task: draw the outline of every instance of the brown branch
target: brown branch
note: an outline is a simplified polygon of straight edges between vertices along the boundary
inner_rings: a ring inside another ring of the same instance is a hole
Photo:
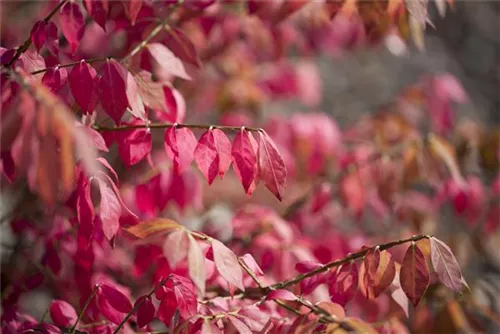
[[[16,52],[12,59],[5,65],[6,68],[10,67],[24,52],[28,50],[28,49],[31,45],[31,35],[30,35],[21,46],[17,48]],[[57,12],[67,1],[68,0],[63,0],[42,20],[46,23],[48,23],[51,19]]]
[[[352,254],[340,260],[333,261],[326,264],[316,269],[306,273],[297,276],[288,280],[283,281],[266,287],[266,289],[282,289],[298,283],[307,278],[309,278],[319,274],[327,271],[330,269],[347,263],[364,257],[368,251],[378,246],[381,252],[382,251],[408,242],[412,242],[432,237],[428,235],[417,235],[410,238],[394,241],[383,244],[369,248],[364,249],[361,251]]]
[[[261,132],[264,130],[261,128],[250,127],[234,126],[215,125],[197,124],[183,124],[161,123],[152,123],[147,125],[143,124],[137,125],[128,125],[113,127],[109,127],[94,125],[93,128],[98,131],[123,131],[137,129],[164,129],[174,127],[181,128],[200,129],[205,130],[209,130],[210,128],[236,132],[241,130],[243,128],[246,130],[254,132]]]
[[[148,36],[133,48],[127,55],[122,58],[121,63],[124,63],[135,55],[141,50],[159,33],[166,27],[167,27],[172,15],[177,8],[183,3],[183,0],[178,0],[172,7],[168,16],[163,20],[150,32]]]
[[[29,73],[32,75],[34,75],[48,71],[49,69],[56,68],[62,68],[71,67],[77,65],[81,63],[81,60],[77,61],[65,64],[61,64],[51,67],[40,69]],[[109,59],[110,58],[92,58],[90,59],[85,59],[85,62],[89,63],[89,64],[94,62],[105,61]]]

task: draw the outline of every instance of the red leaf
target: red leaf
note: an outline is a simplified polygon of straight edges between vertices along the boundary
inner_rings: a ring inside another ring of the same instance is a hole
[[[79,64],[75,65],[69,75],[69,84],[71,92],[76,101],[82,110],[83,114],[91,113],[95,110],[98,101],[96,79],[95,80],[97,74],[94,68],[83,60]]]
[[[167,130],[165,133],[164,141],[167,154],[170,152],[174,161],[174,166],[177,172],[181,173],[190,165],[192,161],[194,156],[194,152],[197,145],[197,141],[195,136],[189,128],[178,128],[174,126]]]
[[[72,53],[74,54],[78,48],[79,42],[83,36],[84,30],[84,20],[83,15],[78,4],[71,2],[66,2],[61,9],[60,14],[60,18],[61,28],[62,32],[69,43],[71,48]]]
[[[380,261],[380,251],[378,247],[375,248],[368,251],[364,259],[364,270],[363,281],[365,290],[365,294],[368,299],[374,299],[374,293],[373,288],[375,281],[375,277]]]
[[[126,0],[128,1],[123,1],[122,3],[125,9],[125,12],[127,16],[130,20],[133,26],[134,24],[135,26],[136,19],[142,7],[143,1],[141,0]]]
[[[149,324],[153,319],[155,315],[155,308],[153,303],[150,297],[146,296],[141,296],[136,302],[134,306],[136,308],[139,303],[141,303],[137,310],[137,325],[140,329],[141,328]]]
[[[169,34],[165,41],[165,45],[167,45],[172,52],[183,61],[192,65],[199,68],[201,65],[200,60],[198,56],[197,51],[194,45],[186,34],[182,31],[176,28],[172,28],[174,29],[169,30]]]
[[[342,265],[342,266],[329,284],[329,288],[330,296],[332,301],[341,305],[342,305],[344,308],[348,301],[352,299],[354,296],[358,287],[358,269],[356,263],[351,263]]]
[[[105,30],[106,30],[105,26],[108,15],[108,0],[84,0],[83,2],[86,9],[90,16]]]
[[[243,283],[243,278],[242,271],[237,258],[235,254],[227,247],[218,240],[213,239],[212,244],[213,254],[216,267],[218,271],[221,275],[225,279],[231,284],[239,288],[240,290],[245,291]]]
[[[81,226],[82,230],[89,232],[91,231],[95,215],[94,205],[93,205],[91,197],[91,181],[86,181],[82,188],[79,191],[76,208],[77,212],[77,217],[78,221]]]
[[[235,316],[231,315],[228,316],[230,322],[237,330],[239,334],[252,334],[252,332],[245,323],[240,320]]]
[[[38,21],[34,26],[31,32],[31,40],[37,49],[38,52],[42,47],[45,44],[49,41],[51,42],[57,40],[57,28],[53,22],[46,23],[45,21]]]
[[[52,68],[46,71],[42,79],[43,84],[45,84],[54,94],[58,91],[63,87],[67,80],[68,75],[66,70],[65,68],[61,68],[55,67],[57,68]]]
[[[267,299],[270,300],[279,299],[291,301],[295,300],[298,298],[293,293],[287,290],[283,289],[278,289],[280,290],[275,290],[270,292],[267,296]]]
[[[256,177],[257,171],[257,159],[255,151],[250,138],[250,133],[242,128],[242,130],[238,132],[233,141],[232,149],[231,153],[233,165],[235,172],[239,178],[247,194],[250,196],[254,189],[252,185]]]
[[[191,234],[188,234],[189,242],[188,260],[189,270],[189,275],[192,280],[197,288],[200,296],[201,297],[205,296],[206,275],[205,262],[205,258],[201,249],[197,241],[193,238]]]
[[[176,268],[177,265],[186,258],[190,246],[187,232],[183,229],[179,230],[176,230],[169,234],[165,240],[163,247],[163,253],[167,260],[171,268]]]
[[[107,301],[111,307],[118,311],[122,313],[127,313],[132,310],[132,306],[128,298],[121,292],[115,288],[109,285],[105,284],[100,287],[100,292]]]
[[[404,255],[400,272],[400,279],[401,287],[412,303],[416,307],[424,294],[428,286],[430,278],[426,260],[423,253],[415,243],[412,243]]]
[[[122,211],[121,205],[114,191],[104,182],[99,180],[99,187],[101,195],[100,215],[102,222],[102,226],[103,232],[107,239],[110,240],[115,236],[118,230],[119,226],[119,219],[121,215]]]
[[[282,200],[286,182],[286,177],[287,173],[285,164],[274,143],[270,137],[264,132],[259,132],[259,178],[264,181],[265,186],[281,201]]]
[[[61,269],[61,260],[59,256],[59,254],[54,246],[53,241],[54,240],[49,240],[46,244],[46,248],[44,256],[42,262],[45,265],[56,275],[58,275]]]
[[[71,305],[65,301],[61,300],[53,300],[50,306],[50,316],[53,322],[56,326],[69,328],[75,323],[78,316],[75,310],[72,305]]]
[[[146,46],[152,59],[151,60],[153,72],[157,74],[160,79],[164,80],[170,75],[171,75],[187,80],[191,80],[191,77],[187,73],[181,60],[174,55],[167,47],[162,44],[158,43],[150,43]]]
[[[178,122],[178,123],[183,122],[185,117],[186,111],[186,103],[183,96],[181,95],[179,91],[172,87],[165,85],[163,88],[164,105],[166,106],[166,110],[162,112],[158,111],[156,114],[160,120],[168,121],[173,123]]]
[[[131,131],[127,134],[122,136],[118,142],[119,148],[119,153],[120,157],[127,167],[129,167],[138,163],[142,160],[151,152],[152,144],[152,138],[150,130],[140,129],[136,129]]]
[[[462,274],[458,263],[449,247],[439,239],[432,237],[430,238],[431,252],[431,261],[433,268],[441,282],[447,287],[456,292],[462,291]]]
[[[109,115],[118,125],[128,105],[128,102],[126,88],[127,82],[126,80],[128,73],[116,60],[108,60],[102,67],[102,76],[99,81],[99,89],[101,104],[108,115]]]
[[[380,254],[380,262],[374,277],[374,285],[373,287],[374,297],[377,297],[385,291],[390,285],[393,281],[396,273],[395,263],[390,253],[386,251],[382,251]]]
[[[208,184],[211,185],[213,181],[216,177],[219,171],[219,156],[216,150],[214,139],[213,131],[211,129],[202,134],[199,140],[194,153],[194,158],[200,170],[204,176],[207,180]]]
[[[167,326],[169,326],[171,321],[172,317],[177,309],[177,303],[174,292],[172,291],[168,291],[165,297],[166,298],[162,298],[158,310],[158,318]]]

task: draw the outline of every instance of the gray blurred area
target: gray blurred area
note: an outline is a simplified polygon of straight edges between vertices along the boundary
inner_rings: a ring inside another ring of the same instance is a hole
[[[498,125],[500,121],[500,0],[487,1],[459,0],[455,2],[455,11],[448,7],[445,18],[438,17],[433,0],[429,4],[429,11],[436,29],[427,26],[425,37],[425,51],[421,52],[413,48],[406,56],[397,56],[385,49],[356,52],[335,60],[325,59],[320,62],[324,83],[324,101],[323,110],[332,114],[341,125],[351,124],[358,119],[361,113],[376,111],[379,106],[391,102],[402,89],[416,81],[422,74],[448,72],[460,79],[471,99],[471,103],[458,107],[459,116],[467,116],[481,122]]]

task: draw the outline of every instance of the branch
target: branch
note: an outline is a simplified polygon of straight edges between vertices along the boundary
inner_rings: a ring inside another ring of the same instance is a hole
[[[352,254],[340,260],[333,261],[326,264],[316,269],[306,273],[297,276],[291,279],[280,282],[266,287],[266,289],[282,289],[298,283],[305,279],[327,271],[330,269],[364,257],[367,253],[367,252],[376,247],[379,247],[380,251],[382,251],[393,247],[399,245],[409,242],[416,241],[432,237],[428,235],[417,235],[410,238],[390,242],[369,248],[363,250]]]
[[[117,334],[124,325],[128,320],[138,309],[143,303],[146,299],[144,298],[131,309],[117,327],[113,332],[113,334]],[[168,276],[166,279],[163,279],[146,295],[148,298],[152,296],[159,287],[164,285],[165,283],[169,278]]]
[[[98,285],[96,285],[93,290],[89,297],[87,298],[86,302],[75,323],[72,327],[70,331],[70,334],[73,334],[75,331],[77,326],[87,309],[90,303],[95,296],[100,286]]]
[[[81,63],[81,60],[77,61],[65,64],[62,64],[51,67],[40,69],[29,73],[32,75],[34,75],[45,72],[52,68],[62,68],[71,67],[77,65]],[[89,64],[94,62],[105,61],[109,59],[110,58],[92,58],[90,59],[85,59],[85,62],[89,63]]]
[[[31,35],[30,35],[21,46],[17,48],[16,52],[12,59],[5,65],[6,68],[10,67],[24,52],[28,50],[28,49],[31,45]],[[68,0],[63,0],[42,20],[46,23],[48,23],[51,19],[57,12]]]
[[[132,49],[127,55],[122,58],[121,63],[124,63],[138,53],[142,49],[159,33],[163,30],[166,25],[167,27],[170,20],[171,16],[175,10],[179,6],[183,3],[183,0],[178,0],[172,7],[168,16],[163,20],[152,30],[148,36]]]
[[[201,129],[206,130],[213,129],[217,129],[236,132],[241,130],[243,128],[248,131],[257,132],[261,132],[264,130],[262,128],[235,126],[213,125],[197,124],[157,123],[153,123],[146,125],[147,124],[133,125],[128,125],[113,127],[109,127],[94,125],[93,128],[98,131],[123,131],[137,129],[164,129],[174,127],[180,128]]]

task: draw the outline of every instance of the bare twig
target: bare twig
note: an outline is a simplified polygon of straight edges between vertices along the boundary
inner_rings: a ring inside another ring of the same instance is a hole
[[[200,124],[183,124],[161,123],[151,123],[153,124],[126,125],[122,126],[112,127],[96,126],[98,125],[93,126],[94,129],[101,132],[106,131],[123,131],[137,129],[164,129],[173,127],[208,130],[212,128],[217,129],[236,132],[241,130],[242,128],[249,131],[256,132],[261,132],[264,130],[262,128],[235,126],[214,125]]]

